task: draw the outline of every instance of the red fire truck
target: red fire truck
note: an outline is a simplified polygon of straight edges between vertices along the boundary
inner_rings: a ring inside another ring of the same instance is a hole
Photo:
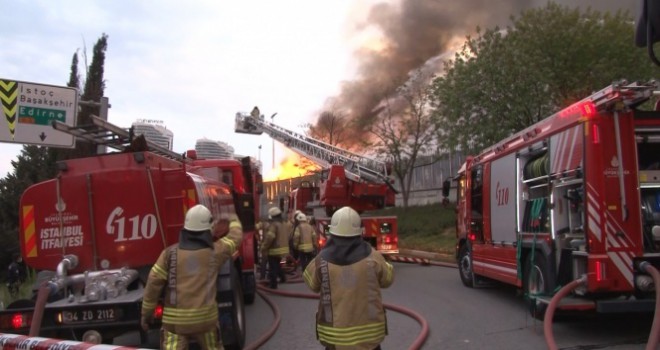
[[[291,216],[298,210],[313,218],[317,231],[324,235],[327,231],[331,215],[338,209],[347,205],[362,215],[363,238],[382,254],[394,254],[399,252],[397,220],[396,216],[379,216],[369,215],[368,211],[395,206],[395,192],[389,174],[390,170],[384,162],[353,153],[265,121],[256,106],[252,113],[236,113],[235,131],[240,133],[257,134],[265,133],[282,143],[297,153],[323,167],[318,183],[306,181],[290,192],[287,203],[281,207]]]
[[[556,288],[586,275],[588,281],[560,302],[559,309],[593,310],[603,313],[629,311],[652,310],[654,303],[652,278],[640,269],[639,264],[644,261],[660,268],[660,112],[657,107],[644,109],[659,92],[660,84],[656,81],[645,83],[628,83],[623,81],[607,87],[469,158],[458,172],[457,227],[457,258],[461,280],[467,287],[473,287],[490,278],[521,287],[528,297],[531,313],[541,318]]]
[[[255,220],[259,214],[256,204],[262,184],[254,163],[249,160],[202,160],[192,157],[185,159],[178,155],[149,143],[149,152],[136,141],[128,146],[132,134],[93,117],[96,128],[72,127],[60,124],[56,128],[100,144],[104,144],[125,151],[66,161],[58,163],[59,173],[55,179],[36,184],[27,189],[20,199],[20,242],[22,255],[27,265],[39,271],[38,284],[48,286],[49,292],[45,306],[35,302],[35,298],[15,301],[0,313],[0,332],[23,334],[37,330],[37,335],[55,338],[107,343],[126,332],[140,330],[143,344],[148,336],[140,328],[140,312],[143,290],[149,271],[163,249],[177,242],[187,209],[197,204],[204,204],[216,215],[223,213],[238,214],[244,229],[243,243],[233,260],[224,266],[218,278],[218,298],[223,342],[227,348],[242,348],[245,338],[244,302],[251,303],[255,295],[254,260],[254,240]],[[152,329],[158,331],[160,324],[159,306]],[[33,326],[33,320],[41,321]]]

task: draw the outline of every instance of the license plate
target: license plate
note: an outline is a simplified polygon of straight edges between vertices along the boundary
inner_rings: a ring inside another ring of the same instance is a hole
[[[392,245],[390,244],[383,244],[379,247],[383,250],[388,250],[392,249]]]
[[[79,310],[63,311],[62,314],[62,323],[69,324],[79,323],[98,322],[115,321],[118,317],[118,311],[112,308],[103,308],[101,309],[93,309],[87,310],[83,309]]]

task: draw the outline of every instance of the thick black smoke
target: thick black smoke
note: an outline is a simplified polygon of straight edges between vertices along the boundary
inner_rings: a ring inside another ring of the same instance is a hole
[[[384,37],[384,49],[376,51],[366,50],[359,50],[354,53],[358,64],[357,78],[343,83],[340,94],[328,100],[328,109],[338,110],[351,121],[355,122],[355,139],[364,134],[364,129],[373,122],[379,104],[384,97],[391,95],[398,86],[407,81],[411,72],[421,67],[431,59],[449,51],[452,43],[474,33],[476,28],[488,29],[496,26],[505,27],[512,15],[518,16],[522,10],[545,5],[547,1],[535,0],[401,0],[397,2],[383,2],[373,6],[364,22],[356,24],[354,31],[358,32],[370,26],[376,27]],[[557,2],[563,5],[585,9],[590,6],[595,10],[604,11],[627,10],[634,15],[636,10],[636,4],[631,0],[564,0]]]

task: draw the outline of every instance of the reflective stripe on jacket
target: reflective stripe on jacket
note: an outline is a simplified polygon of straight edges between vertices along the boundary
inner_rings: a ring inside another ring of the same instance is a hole
[[[371,253],[363,259],[348,265],[337,265],[324,260],[320,255],[311,261],[303,275],[305,283],[312,291],[320,293],[316,330],[319,341],[325,346],[337,349],[348,347],[352,349],[373,349],[381,343],[387,333],[386,317],[380,289],[388,287],[393,283],[393,267],[383,257],[380,253],[372,249]]]
[[[165,249],[151,269],[145,289],[142,304],[142,315],[148,315],[153,313],[163,288],[165,287],[163,316],[162,320],[164,328],[171,332],[179,334],[192,334],[204,332],[216,328],[218,321],[218,312],[216,300],[218,271],[225,262],[230,259],[242,241],[243,232],[240,222],[236,220],[230,223],[228,235],[213,243],[213,248],[209,247],[191,250],[181,248],[178,243]]]
[[[294,231],[294,235],[293,239],[295,248],[299,251],[304,252],[312,252],[314,248],[314,243],[316,239],[316,234],[313,227],[309,223],[305,222],[300,222]]]
[[[265,236],[260,249],[263,255],[284,257],[289,254],[289,250],[288,239],[293,230],[291,225],[289,222],[277,221],[273,221],[269,226],[268,230]]]

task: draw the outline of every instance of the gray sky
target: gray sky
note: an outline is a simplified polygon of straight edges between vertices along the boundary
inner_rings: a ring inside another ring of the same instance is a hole
[[[406,11],[380,11],[378,19],[372,9],[377,0],[335,0],[331,1],[265,0],[216,1],[128,0],[101,1],[47,0],[0,0],[0,78],[61,86],[65,86],[69,75],[72,55],[77,49],[81,55],[85,48],[91,59],[93,45],[104,32],[109,35],[105,66],[106,94],[112,106],[109,113],[109,122],[126,127],[139,118],[161,120],[174,134],[174,150],[180,152],[194,148],[195,140],[203,137],[230,143],[237,153],[263,159],[266,176],[272,167],[272,141],[267,135],[257,136],[233,133],[233,118],[237,111],[250,111],[256,104],[267,117],[276,112],[275,123],[292,130],[301,131],[300,124],[312,122],[328,103],[346,98],[345,88],[361,81],[374,67],[365,62],[364,48],[377,50],[382,38],[391,35],[410,42],[418,38],[399,34],[419,32],[423,21],[404,21],[408,13],[426,14],[408,9],[424,3],[444,14],[467,13],[464,19],[445,25],[452,29],[443,40],[458,41],[477,26],[486,27],[495,20],[504,21],[512,11],[545,3],[539,0],[464,0],[401,0]],[[638,3],[631,0],[562,1],[567,4],[592,5],[600,9],[625,8],[634,12]],[[20,151],[21,145],[0,143],[0,177],[12,170],[10,163]],[[428,48],[418,44],[421,63],[434,55]],[[285,147],[276,143],[276,163],[285,156]],[[384,0],[391,6],[400,6],[397,0]],[[80,54],[82,73],[84,59]]]

